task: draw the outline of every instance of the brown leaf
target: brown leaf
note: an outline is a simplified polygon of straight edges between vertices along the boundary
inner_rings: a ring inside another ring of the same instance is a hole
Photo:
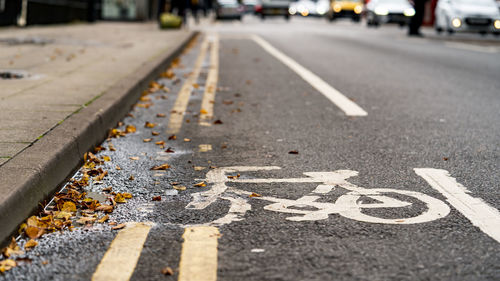
[[[161,132],[153,131],[151,132],[153,136],[157,136],[161,134],[159,133]]]
[[[98,206],[95,210],[98,211],[102,211],[106,213],[111,213],[113,210],[114,209],[112,205],[105,205],[107,204]]]
[[[127,133],[132,133],[136,132],[136,127],[133,125],[127,125],[125,131]]]
[[[204,182],[200,182],[196,184],[193,185],[196,187],[205,187],[206,185],[206,183]]]
[[[143,139],[143,142],[147,143],[145,142],[150,142],[153,140],[150,138],[146,138],[148,139]]]
[[[45,233],[44,229],[33,226],[28,226],[25,230],[25,234],[31,239],[36,239],[40,237]]]
[[[10,244],[2,250],[3,255],[7,258],[8,258],[12,255],[20,255],[24,254],[24,253],[17,244],[17,243],[14,237],[12,237]]]
[[[217,120],[213,122],[213,124],[218,125],[220,125],[224,123],[220,120]]]
[[[98,222],[99,223],[104,223],[109,220],[109,215],[105,215],[99,219]]]
[[[192,139],[186,138],[184,138],[184,142],[190,142],[191,140]]]
[[[172,135],[168,137],[168,140],[176,140],[177,139],[176,135]]]
[[[29,249],[34,247],[38,245],[38,242],[32,239],[31,239],[27,241],[24,246],[25,249]]]
[[[132,157],[129,157],[130,160],[139,160],[139,157],[134,157],[136,156]]]
[[[117,165],[115,168],[117,170],[121,170],[121,167]]]
[[[82,224],[80,225],[93,224],[96,220],[96,218],[92,217],[81,217],[81,218],[77,220],[77,223]]]
[[[208,114],[208,111],[204,109],[201,109],[200,112],[200,114]]]
[[[113,227],[112,226],[112,230],[117,230],[122,229],[127,225],[124,223],[122,223],[117,225]]]
[[[187,189],[186,188],[185,186],[177,185],[175,185],[171,186],[175,189],[179,191],[183,191]]]
[[[165,152],[168,153],[174,153],[175,151],[170,147],[166,149]]]
[[[443,157],[444,162],[445,161],[448,161],[450,159],[447,157]]]
[[[225,105],[230,105],[234,103],[233,101],[229,100],[224,100],[223,103]]]
[[[169,165],[165,163],[166,164],[158,165],[160,166],[155,166],[152,168],[150,169],[153,170],[165,170],[170,168],[170,165]]]
[[[172,269],[173,268],[171,268],[167,266],[168,267],[164,267],[161,272],[162,274],[167,275],[173,275],[174,273]]]
[[[195,83],[191,85],[194,87],[192,88],[198,89],[199,88],[199,84]]]
[[[290,154],[295,154],[295,155],[300,153],[296,150],[293,150],[288,152]]]
[[[227,178],[232,179],[236,179],[240,177],[240,174],[238,174],[234,176],[227,176]]]
[[[254,192],[253,192],[248,196],[251,197],[260,197],[263,195],[258,194]]]
[[[76,212],[76,207],[75,203],[74,203],[70,201],[65,201],[67,202],[64,202],[63,206],[61,210],[61,211],[66,212]]]
[[[153,198],[152,196],[152,201],[161,201],[161,196],[154,196]]]
[[[207,167],[199,166],[195,166],[192,168],[196,171],[200,171],[205,169]]]
[[[126,200],[124,195],[120,193],[117,193],[114,198],[114,201],[117,203],[125,203],[128,201]]]
[[[145,126],[147,128],[153,128],[157,125],[155,123],[151,123],[146,121]]]
[[[4,273],[4,272],[9,270],[17,266],[17,264],[14,260],[10,259],[8,259],[0,261],[0,273]]]
[[[156,117],[161,118],[166,117],[166,114],[162,113],[158,113],[157,115],[156,113]]]
[[[165,145],[165,141],[158,141],[154,143],[157,145]]]
[[[131,181],[135,179],[133,175],[130,175],[129,180],[131,180]]]

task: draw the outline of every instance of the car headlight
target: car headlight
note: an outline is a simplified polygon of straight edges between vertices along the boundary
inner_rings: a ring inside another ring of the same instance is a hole
[[[295,15],[296,13],[297,12],[295,7],[291,7],[289,8],[289,12],[291,15]]]
[[[305,17],[308,16],[309,12],[307,8],[305,8],[302,12],[301,10],[301,15]]]
[[[362,11],[362,7],[361,5],[357,5],[354,7],[354,11],[356,14],[360,14]]]
[[[500,20],[496,20],[495,19],[494,24],[495,29],[500,29]]]
[[[411,17],[415,15],[415,10],[413,8],[409,8],[404,10],[404,15],[408,17]]]
[[[451,22],[452,26],[456,28],[458,28],[462,25],[462,21],[458,18],[454,18]]]
[[[375,14],[383,16],[388,15],[389,13],[388,9],[380,7],[376,7],[378,8],[375,8]]]
[[[341,12],[342,8],[343,7],[339,4],[335,4],[333,7],[334,12],[338,13]]]
[[[323,7],[317,7],[316,10],[317,13],[321,15],[325,14],[326,13],[326,9]]]

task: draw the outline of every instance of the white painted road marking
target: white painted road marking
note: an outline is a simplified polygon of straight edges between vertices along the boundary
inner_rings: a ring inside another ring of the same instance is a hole
[[[393,224],[411,224],[429,222],[447,216],[450,211],[449,206],[440,200],[419,192],[405,190],[382,188],[365,188],[349,183],[346,179],[358,175],[358,172],[350,170],[339,170],[332,172],[308,172],[303,174],[308,177],[300,178],[228,178],[229,173],[272,170],[276,170],[280,167],[270,166],[266,167],[250,166],[229,167],[217,168],[208,172],[205,181],[212,185],[209,190],[192,194],[193,200],[185,207],[189,209],[204,209],[218,199],[229,200],[231,206],[228,213],[223,217],[205,224],[219,226],[242,220],[246,212],[250,210],[251,206],[248,202],[250,198],[272,202],[263,208],[270,211],[294,214],[287,220],[298,221],[313,221],[326,219],[332,214],[337,214],[355,220],[372,223]],[[233,186],[228,186],[227,183],[250,183],[255,184],[278,183],[320,183],[312,192],[294,200],[269,196],[257,195],[249,191],[239,189]],[[426,207],[419,214],[407,218],[405,207],[410,207],[412,203],[394,198],[394,194],[401,194],[408,197],[412,197],[424,203]],[[387,218],[366,214],[363,210],[374,208],[401,208],[401,218]],[[326,202],[319,200],[322,195],[332,190],[337,186],[349,191],[334,202]],[[361,200],[362,196],[372,198],[375,202],[364,204]]]
[[[451,177],[448,171],[440,169],[424,168],[415,168],[415,173],[423,178],[435,189],[441,193],[446,197],[448,202],[467,218],[482,231],[498,242],[500,242],[500,212],[486,203],[482,199],[473,197],[468,194],[470,191],[464,186],[457,182],[455,178]]]
[[[142,250],[145,241],[152,226],[148,223],[128,223],[125,229],[120,230],[102,259],[92,277],[92,281],[109,281],[107,280],[124,281],[129,280],[133,273]]]
[[[201,227],[192,227],[186,228],[183,237],[184,241],[182,245],[182,250],[179,268],[179,276],[178,281],[194,281],[198,280],[209,281],[215,281],[217,278],[217,255],[218,239],[220,235],[218,229],[215,227],[199,226]]]
[[[295,61],[278,50],[269,43],[255,34],[252,39],[268,52],[290,68],[317,90],[321,93],[349,116],[367,116],[367,112],[330,85],[309,70],[299,64]]]

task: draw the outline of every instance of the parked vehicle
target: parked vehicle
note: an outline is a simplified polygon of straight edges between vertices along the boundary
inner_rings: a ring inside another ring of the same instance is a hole
[[[255,7],[258,3],[258,1],[256,0],[243,0],[243,4],[245,9],[245,13],[254,13],[255,11]]]
[[[378,26],[385,23],[396,23],[402,26],[408,24],[411,18],[415,15],[415,11],[413,7],[409,4],[408,0],[371,0],[366,6],[366,17],[368,26]]]
[[[256,6],[255,8],[256,14],[260,15],[261,18],[264,19],[269,16],[283,16],[288,20],[290,16],[289,9],[289,7],[293,0],[261,0],[261,3]]]
[[[500,35],[500,10],[494,0],[440,0],[437,5],[435,12],[435,28],[438,33],[445,31],[449,33],[460,32],[475,32],[483,34],[489,33],[493,33],[496,35]]]
[[[291,3],[289,7],[289,13],[292,15],[300,15],[305,17],[307,16],[314,15],[316,12],[316,3],[310,0],[299,0],[299,1]]]
[[[242,5],[239,4],[237,0],[217,0],[215,4],[215,15],[216,19],[236,19],[241,20],[244,9]]]
[[[363,0],[330,0],[330,5],[329,10],[327,16],[331,21],[336,20],[334,19],[345,17],[350,18],[354,21],[359,22],[361,18],[361,14],[363,10]]]

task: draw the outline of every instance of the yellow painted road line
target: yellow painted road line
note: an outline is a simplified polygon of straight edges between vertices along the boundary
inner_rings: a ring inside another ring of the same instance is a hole
[[[205,86],[205,89],[201,105],[199,124],[203,126],[211,126],[211,119],[213,118],[215,97],[217,86],[219,67],[219,60],[218,56],[219,44],[219,39],[217,35],[213,35],[211,38],[210,67]]]
[[[169,123],[167,129],[167,134],[177,134],[182,127],[184,117],[185,113],[191,94],[193,90],[193,86],[196,82],[200,73],[201,68],[207,52],[208,46],[208,42],[206,38],[202,43],[200,52],[195,63],[193,71],[186,80],[183,85],[179,93],[170,116]]]
[[[182,246],[182,250],[179,271],[179,276],[178,281],[196,281],[200,280],[207,281],[215,281],[217,278],[217,251],[219,232],[216,227],[201,226],[199,227],[192,227],[186,228],[183,237],[184,241]]]
[[[92,277],[92,281],[109,281],[107,280],[124,281],[129,280],[134,271],[145,241],[151,228],[151,224],[143,223],[129,223],[126,228],[125,228],[119,232],[111,244],[108,250],[105,254]]]

